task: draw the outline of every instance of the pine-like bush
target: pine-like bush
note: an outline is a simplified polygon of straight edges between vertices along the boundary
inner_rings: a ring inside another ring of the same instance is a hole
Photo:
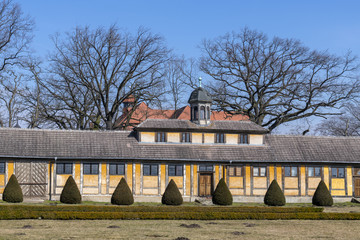
[[[221,178],[212,196],[212,202],[217,205],[232,205],[233,199],[232,195],[223,178]]]
[[[332,206],[333,204],[333,199],[325,183],[321,180],[313,196],[312,201],[313,205],[320,206]]]
[[[175,182],[171,179],[162,197],[162,204],[171,205],[180,205],[183,203],[183,199],[181,194]]]
[[[111,198],[111,203],[117,205],[130,205],[134,203],[134,199],[131,191],[125,179],[123,178],[122,178],[114,191]]]
[[[61,193],[60,198],[60,202],[68,204],[77,204],[81,203],[81,195],[79,190],[72,176],[69,176]]]
[[[19,184],[15,175],[13,174],[12,174],[3,192],[3,193],[2,197],[3,201],[14,203],[19,203],[23,201],[23,195],[22,190]]]
[[[264,202],[266,205],[273,206],[284,206],[286,202],[285,197],[280,187],[275,179],[271,182],[271,183],[266,193],[264,198]]]

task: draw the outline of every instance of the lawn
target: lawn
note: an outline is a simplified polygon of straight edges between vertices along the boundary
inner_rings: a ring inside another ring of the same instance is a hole
[[[292,220],[241,220],[225,221],[221,220],[215,221],[195,221],[173,220],[148,220],[144,221],[134,220],[87,220],[83,221],[75,220],[66,221],[50,220],[15,220],[11,221],[0,221],[1,234],[0,239],[160,239],[176,239],[180,240],[193,239],[279,239],[318,239],[322,238],[331,239],[359,239],[359,232],[354,229],[358,228],[360,221],[342,221]]]

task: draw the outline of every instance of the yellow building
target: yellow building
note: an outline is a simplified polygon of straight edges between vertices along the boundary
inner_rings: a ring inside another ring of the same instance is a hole
[[[320,180],[324,180],[335,200],[340,201],[348,200],[352,197],[360,197],[360,138],[332,137],[282,136],[267,134],[267,130],[249,121],[209,121],[211,100],[207,98],[205,89],[199,88],[193,92],[190,101],[192,120],[146,120],[132,131],[73,131],[0,128],[0,194],[12,174],[16,175],[26,197],[50,199],[58,199],[67,178],[72,175],[79,188],[84,200],[109,201],[112,193],[122,177],[126,179],[134,195],[136,201],[159,201],[169,181],[173,179],[183,195],[185,201],[193,201],[197,198],[210,196],[220,178],[225,178],[235,201],[249,202],[254,201],[262,202],[266,191],[272,180],[276,179],[284,192],[288,202],[311,202],[311,198]]]

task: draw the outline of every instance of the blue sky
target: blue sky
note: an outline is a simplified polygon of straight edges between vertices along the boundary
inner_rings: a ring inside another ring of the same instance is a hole
[[[355,55],[360,55],[360,1],[352,1],[275,1],[231,1],[227,0],[219,1],[157,0],[139,0],[133,1],[105,0],[101,1],[97,0],[18,0],[24,13],[33,17],[36,23],[35,36],[32,47],[43,57],[52,47],[52,43],[48,36],[57,32],[61,33],[72,30],[77,25],[88,25],[93,27],[102,26],[108,26],[115,23],[120,27],[131,32],[135,32],[139,26],[150,28],[152,32],[161,34],[166,40],[168,46],[174,49],[175,53],[189,57],[197,57],[201,54],[198,46],[203,38],[213,38],[231,31],[236,31],[246,26],[263,32],[270,36],[278,36],[284,38],[295,38],[300,40],[307,46],[313,49],[324,50],[337,54],[342,54],[351,49]]]

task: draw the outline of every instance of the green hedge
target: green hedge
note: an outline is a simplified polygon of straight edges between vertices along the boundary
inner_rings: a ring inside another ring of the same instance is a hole
[[[231,212],[239,213],[243,212],[248,213],[290,213],[313,212],[322,212],[324,208],[302,207],[225,207],[203,206],[134,206],[100,206],[78,205],[58,205],[54,206],[34,205],[0,205],[0,212],[7,211],[38,211],[45,212],[43,211],[54,212],[151,212],[149,213],[156,212],[209,212],[211,213],[216,212],[220,212],[224,213]]]
[[[291,219],[316,220],[360,220],[360,213],[334,213],[312,212],[286,213],[256,213],[234,212],[79,212],[57,211],[32,211],[24,212],[19,210],[17,211],[5,211],[0,215],[0,219],[4,220],[11,219],[49,219],[66,220],[79,219],[83,220],[106,219],[139,219],[143,220],[148,219],[170,219],[199,220],[230,220],[253,219],[264,219],[271,220],[282,219],[286,220]]]

